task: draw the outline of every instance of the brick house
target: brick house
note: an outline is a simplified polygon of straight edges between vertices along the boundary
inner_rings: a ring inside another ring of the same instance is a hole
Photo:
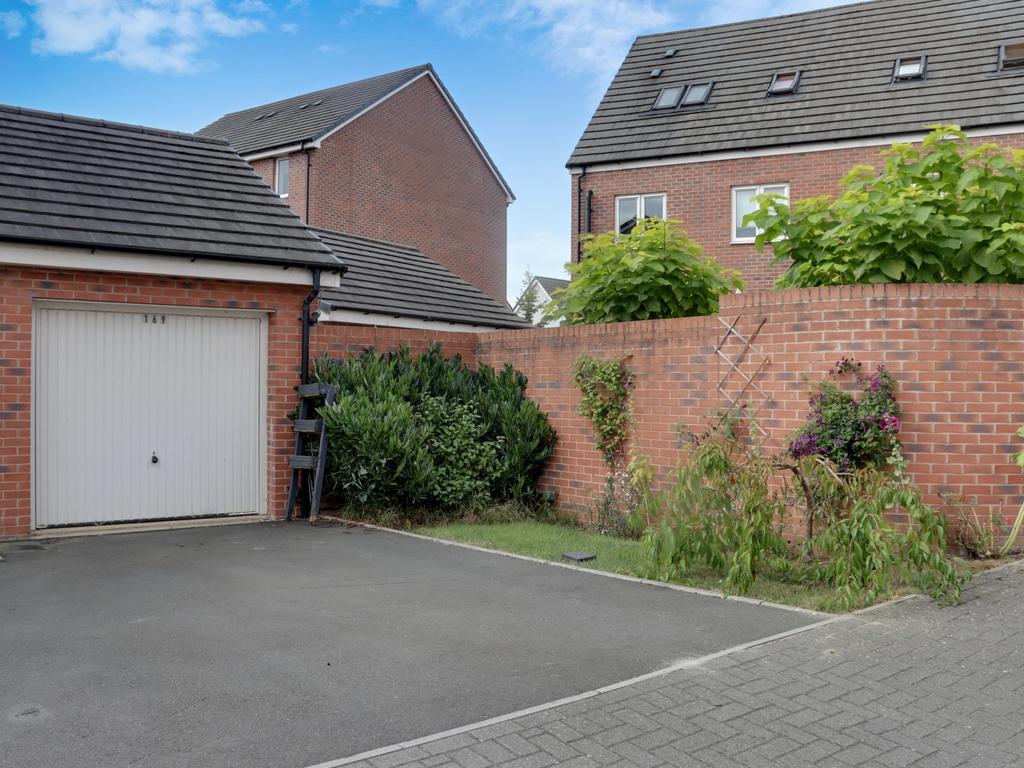
[[[413,248],[308,227],[225,141],[0,105],[0,349],[0,538],[26,536],[38,531],[116,523],[159,524],[193,518],[257,519],[283,516],[295,437],[288,415],[296,405],[296,388],[312,354],[407,345],[417,350],[442,337],[449,351],[471,355],[480,330],[526,325],[508,309]]]
[[[992,0],[874,0],[867,2],[747,22],[642,36],[634,43],[568,161],[572,188],[572,260],[580,259],[579,234],[629,228],[637,216],[663,216],[680,221],[705,252],[743,273],[748,289],[770,287],[783,268],[751,244],[757,232],[741,223],[758,192],[776,192],[796,200],[835,192],[837,184],[856,163],[879,164],[879,151],[895,142],[918,141],[935,123],[958,124],[974,139],[1024,149],[1024,4]]]
[[[410,245],[501,303],[506,301],[506,216],[514,195],[432,66],[427,64],[231,113],[200,130],[198,135],[226,139],[287,202],[311,226]]]

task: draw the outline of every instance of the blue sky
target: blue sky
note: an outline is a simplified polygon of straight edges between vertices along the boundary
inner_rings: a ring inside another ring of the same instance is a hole
[[[519,197],[509,211],[509,294],[516,294],[526,268],[537,274],[560,275],[569,255],[570,187],[565,162],[633,38],[638,34],[745,19],[841,4],[844,0],[401,0],[0,0],[0,103],[186,131],[195,130],[229,111],[429,61],[433,64]]]

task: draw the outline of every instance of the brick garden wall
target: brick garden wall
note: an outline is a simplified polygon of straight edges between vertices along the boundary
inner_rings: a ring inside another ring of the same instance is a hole
[[[642,168],[588,172],[582,182],[583,195],[593,189],[591,229],[596,233],[615,229],[615,197],[629,194],[666,193],[667,217],[682,222],[691,237],[702,246],[706,254],[741,272],[749,290],[770,288],[785,268],[773,263],[771,251],[758,252],[752,244],[732,244],[732,187],[784,183],[790,184],[790,198],[794,201],[837,192],[839,181],[857,164],[882,165],[879,153],[885,147],[860,147],[759,157],[752,157]],[[577,222],[577,176],[571,176],[572,244],[571,258],[575,261]],[[1024,134],[1011,134],[976,140],[1024,149]]]
[[[1013,433],[1024,421],[1024,286],[883,285],[822,289],[756,292],[724,298],[720,316],[748,336],[764,321],[751,355],[741,361],[740,368],[751,377],[764,357],[769,361],[757,381],[768,397],[757,420],[769,432],[768,445],[778,449],[806,417],[809,390],[841,356],[851,356],[871,367],[885,363],[899,384],[899,400],[905,412],[901,434],[911,476],[935,505],[943,492],[973,496],[985,510],[1014,516],[1024,497],[1024,475],[1011,460],[1019,442]],[[529,393],[549,415],[559,434],[557,449],[543,480],[544,487],[558,492],[562,507],[582,510],[599,495],[607,469],[594,445],[590,425],[576,411],[580,399],[570,373],[574,360],[583,352],[602,359],[628,355],[628,365],[637,373],[633,405],[637,446],[650,456],[664,479],[683,457],[678,442],[678,429],[703,430],[726,401],[716,390],[728,367],[714,352],[726,328],[714,317],[491,333],[480,336],[479,360],[494,365],[509,361],[531,379]],[[735,396],[743,382],[735,374],[725,384]],[[742,347],[734,340],[723,350],[734,359]],[[762,400],[756,395],[749,398],[756,409]]]

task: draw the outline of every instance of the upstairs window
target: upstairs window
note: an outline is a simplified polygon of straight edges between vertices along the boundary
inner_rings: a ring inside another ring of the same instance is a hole
[[[1000,47],[999,66],[1000,71],[1004,70],[1013,69],[1024,68],[1024,43],[1007,44]]]
[[[789,185],[784,183],[778,184],[756,185],[738,187],[734,187],[732,191],[733,200],[732,205],[732,243],[753,243],[759,232],[753,224],[745,225],[744,218],[757,209],[756,199],[759,195],[768,194],[774,194],[781,195],[788,204],[789,196]]]
[[[768,91],[768,95],[794,94],[798,90],[801,72],[800,70],[791,70],[774,73]]]
[[[278,159],[276,163],[275,180],[275,188],[277,193],[283,198],[288,197],[289,185],[289,160],[286,156]]]
[[[913,57],[903,57],[896,59],[893,72],[893,82],[897,82],[924,79],[927,68],[927,56],[915,56]]]
[[[639,219],[646,218],[665,218],[666,202],[666,194],[661,193],[657,194],[620,196],[616,198],[616,231],[620,234],[628,234],[636,225]]]
[[[675,108],[678,104],[686,87],[681,85],[676,86],[670,86],[662,89],[659,93],[654,105],[653,109],[658,110]]]

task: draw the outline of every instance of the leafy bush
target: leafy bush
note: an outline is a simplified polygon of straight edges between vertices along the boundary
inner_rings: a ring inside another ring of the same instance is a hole
[[[844,357],[828,372],[833,380],[846,376],[852,377],[862,391],[858,399],[832,381],[820,382],[810,401],[811,411],[806,425],[795,434],[789,445],[789,453],[794,458],[818,456],[828,459],[843,472],[866,467],[881,467],[902,462],[899,437],[900,409],[895,397],[895,382],[884,366],[880,365],[872,374],[866,375],[860,362]]]
[[[738,274],[703,254],[699,246],[687,236],[677,223],[653,219],[642,219],[627,236],[612,232],[592,236],[584,243],[582,262],[566,267],[574,276],[568,287],[556,292],[544,315],[553,319],[561,317],[569,324],[588,324],[705,315],[716,313],[720,296],[743,287]]]
[[[758,571],[785,554],[787,546],[775,528],[785,509],[780,497],[770,489],[772,465],[756,452],[743,450],[734,440],[716,439],[697,446],[688,462],[682,466],[673,487],[653,501],[657,508],[651,517],[661,521],[646,532],[643,540],[652,578],[667,580],[682,576],[697,563],[726,573],[725,587],[742,593],[749,590]]]
[[[829,607],[847,610],[892,594],[902,584],[913,583],[939,600],[954,603],[959,600],[962,585],[969,577],[946,556],[945,520],[922,501],[919,492],[910,485],[881,472],[866,470],[842,480],[849,504],[846,513],[837,517],[805,544],[805,554],[825,559],[807,571],[810,577],[836,588]],[[901,527],[889,522],[888,515],[899,511],[907,515],[908,523]]]
[[[536,482],[555,445],[555,432],[537,405],[525,397],[526,378],[508,365],[499,371],[485,365],[474,371],[459,358],[446,359],[439,344],[414,358],[406,348],[397,353],[381,354],[371,349],[346,359],[317,358],[313,367],[313,380],[337,385],[341,393],[333,406],[322,409],[329,440],[328,480],[331,493],[342,504],[382,507],[439,509],[454,513],[488,504],[515,500],[529,504],[537,500]]]
[[[696,445],[673,487],[653,497],[653,518],[659,521],[645,532],[643,539],[649,577],[665,580],[683,576],[694,566],[706,566],[723,574],[725,589],[747,593],[759,573],[772,572],[794,580],[827,585],[835,591],[825,607],[846,610],[896,592],[903,584],[915,584],[939,599],[955,603],[968,576],[946,554],[944,519],[922,502],[920,495],[907,481],[870,467],[841,475],[820,458],[813,465],[826,471],[805,471],[800,475],[807,486],[798,493],[774,473],[793,466],[762,455],[759,451],[717,434]],[[806,500],[805,515],[821,515],[823,524],[799,552],[788,547],[781,533],[787,509],[796,509]],[[889,520],[896,513],[905,513],[909,522],[901,527]],[[821,502],[828,500],[828,508],[823,515]]]
[[[780,288],[883,282],[1024,283],[1024,152],[987,145],[972,147],[959,127],[939,125],[919,145],[897,144],[882,154],[887,158],[881,173],[869,166],[856,166],[843,181],[845,189],[835,200],[827,196],[798,201],[790,208],[779,197],[763,196],[760,208],[744,220],[759,227],[758,248],[772,244],[777,259],[792,262],[777,284]]]

